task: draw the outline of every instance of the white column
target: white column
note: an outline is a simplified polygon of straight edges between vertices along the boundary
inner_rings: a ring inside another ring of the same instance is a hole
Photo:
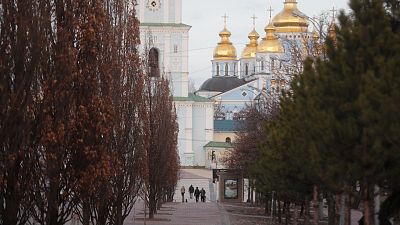
[[[176,1],[175,6],[175,23],[182,23],[182,0],[174,0]]]
[[[168,23],[170,22],[169,19],[169,0],[164,0],[164,23]]]
[[[186,120],[186,124],[185,131],[186,135],[185,140],[186,138],[186,143],[185,152],[188,153],[193,153],[192,145],[193,139],[192,141],[193,134],[192,136],[193,124],[192,118],[193,112],[193,104],[190,104],[186,109],[186,114],[184,119]]]

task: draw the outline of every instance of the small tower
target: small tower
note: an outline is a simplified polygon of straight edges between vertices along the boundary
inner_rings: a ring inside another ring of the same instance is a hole
[[[236,77],[238,74],[238,63],[236,49],[230,41],[229,37],[231,36],[231,32],[227,29],[226,22],[227,17],[225,14],[224,19],[224,28],[219,34],[221,40],[218,44],[214,50],[213,58],[212,63],[212,77]]]
[[[275,28],[271,21],[265,28],[266,36],[262,39],[257,48],[257,72],[260,73],[267,73],[267,74],[271,73],[275,66],[275,62],[283,55],[284,49],[283,45],[279,40],[275,33]]]
[[[255,21],[256,17],[254,16],[252,17],[253,21],[253,30],[249,33],[248,37],[250,41],[250,43],[245,45],[246,46],[242,53],[240,61],[241,71],[241,78],[245,78],[253,74],[255,74],[256,70],[256,56],[258,44],[258,40],[260,36],[255,29]]]
[[[333,10],[329,10],[332,12],[332,20],[328,28],[328,35],[334,42],[335,44],[337,39],[336,32],[336,22],[335,24],[336,14],[337,11],[334,6],[332,9]]]

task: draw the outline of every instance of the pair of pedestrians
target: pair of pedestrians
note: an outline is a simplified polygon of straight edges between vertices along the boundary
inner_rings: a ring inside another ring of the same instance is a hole
[[[190,185],[189,189],[190,199],[193,199],[193,195],[195,196],[196,202],[199,202],[199,197],[201,197],[201,202],[205,202],[206,198],[206,192],[203,187],[200,191],[197,186],[195,190],[193,186],[194,185]],[[182,202],[186,201],[185,200],[184,198],[185,192],[186,191],[184,186],[182,186],[181,191],[182,198]]]

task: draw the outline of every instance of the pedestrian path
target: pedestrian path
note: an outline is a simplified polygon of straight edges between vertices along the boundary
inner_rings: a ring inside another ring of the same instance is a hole
[[[165,203],[152,220],[148,220],[148,210],[145,206],[143,201],[139,200],[136,204],[130,216],[125,221],[124,225],[137,225],[141,224],[152,225],[230,225],[229,216],[225,209],[217,203],[217,187],[212,181],[212,173],[210,170],[200,169],[182,169],[180,173],[180,180],[179,180],[175,191],[174,202],[169,203]],[[196,203],[194,197],[190,200],[188,188],[192,184],[194,188],[198,187],[199,189],[204,188],[206,192],[206,203],[200,202]],[[184,203],[183,204],[180,190],[183,185],[186,190]]]
[[[181,191],[181,187],[184,186],[186,190],[185,197],[185,201],[187,200],[189,204],[195,202],[195,199],[190,199],[189,192],[189,188],[192,184],[194,188],[199,187],[199,191],[203,187],[206,192],[206,202],[216,202],[217,196],[217,192],[216,185],[212,181],[212,173],[210,170],[198,169],[182,169],[180,175],[180,179],[178,182],[175,192],[174,198],[174,202],[182,202]]]
[[[151,225],[230,225],[229,217],[226,211],[216,203],[210,202],[204,203],[198,202],[200,203],[170,203],[164,204],[162,208],[157,212],[159,213],[155,215],[155,219],[149,220],[144,221],[143,210],[138,210],[135,219],[131,218],[131,219],[125,221],[124,225],[144,225],[142,224]]]

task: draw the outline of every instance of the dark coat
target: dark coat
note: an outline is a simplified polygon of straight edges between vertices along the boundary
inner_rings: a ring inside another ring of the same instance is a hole
[[[200,194],[200,190],[198,189],[197,188],[194,192],[195,197],[196,196],[199,196]]]

